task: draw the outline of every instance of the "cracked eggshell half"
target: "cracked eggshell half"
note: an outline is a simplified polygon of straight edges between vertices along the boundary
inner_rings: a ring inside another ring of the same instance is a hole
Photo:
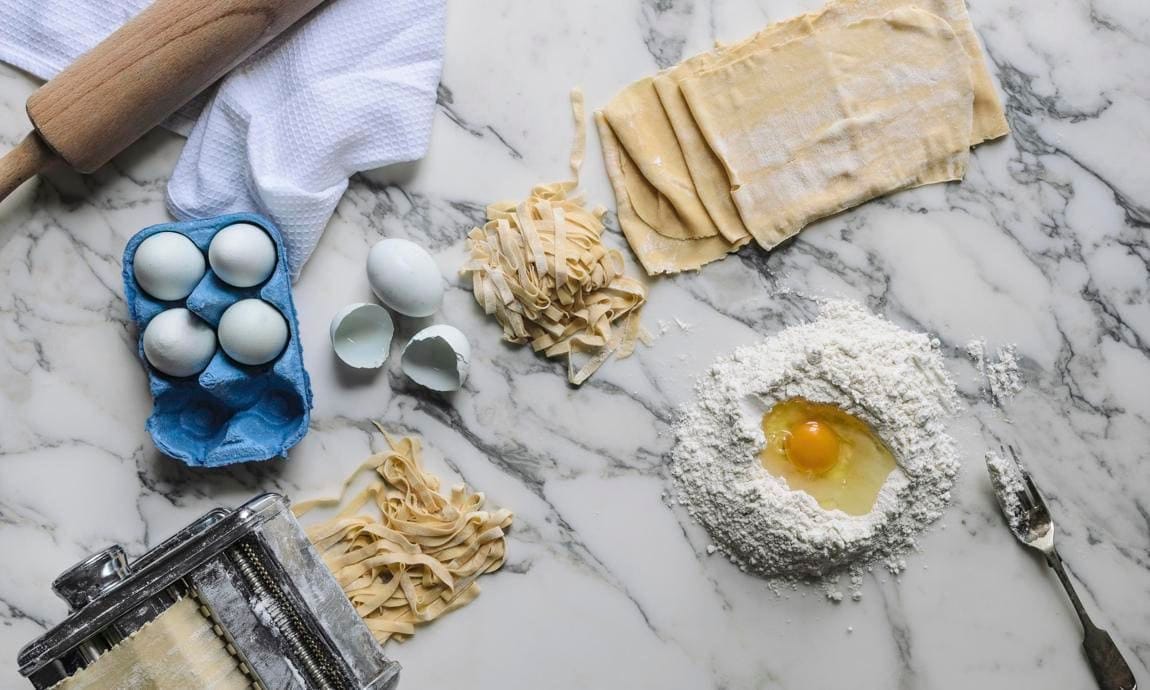
[[[391,344],[394,333],[394,323],[388,311],[380,305],[369,303],[354,303],[344,307],[333,317],[330,327],[330,336],[333,349],[336,355],[343,363],[355,368],[372,369],[381,367],[389,357]]]
[[[434,314],[440,307],[444,294],[443,278],[432,255],[416,243],[402,238],[390,238],[379,241],[370,250],[367,261],[367,276],[372,289],[381,302],[400,314],[412,317],[425,317]]]
[[[468,340],[462,332],[452,326],[440,324],[431,326],[416,333],[403,349],[401,360],[401,371],[415,382],[433,391],[448,392],[459,390],[466,379],[470,365],[471,348]]]

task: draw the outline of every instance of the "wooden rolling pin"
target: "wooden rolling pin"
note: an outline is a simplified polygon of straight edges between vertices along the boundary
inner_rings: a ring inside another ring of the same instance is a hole
[[[324,0],[158,0],[31,95],[26,108],[35,130],[0,160],[0,200],[57,159],[85,174],[96,170],[229,71],[233,67],[320,4]]]

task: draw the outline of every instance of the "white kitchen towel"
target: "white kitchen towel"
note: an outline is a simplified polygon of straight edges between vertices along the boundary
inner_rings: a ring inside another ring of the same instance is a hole
[[[202,217],[240,211],[259,211],[272,218],[283,232],[290,268],[296,276],[309,257],[353,173],[418,158],[425,153],[430,132],[442,62],[446,0],[330,0],[225,77],[199,113],[168,186],[169,208],[179,218]],[[0,0],[0,60],[48,79],[147,5],[150,0]],[[167,126],[187,135],[190,120],[176,117]]]

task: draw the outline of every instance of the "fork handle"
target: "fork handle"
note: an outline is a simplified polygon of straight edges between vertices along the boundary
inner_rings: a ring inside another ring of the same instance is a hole
[[[1096,681],[1101,690],[1136,690],[1137,683],[1132,671],[1120,652],[1109,633],[1094,624],[1087,613],[1069,577],[1062,560],[1057,551],[1052,550],[1046,554],[1047,562],[1057,575],[1067,593],[1083,627],[1084,633],[1083,647]]]

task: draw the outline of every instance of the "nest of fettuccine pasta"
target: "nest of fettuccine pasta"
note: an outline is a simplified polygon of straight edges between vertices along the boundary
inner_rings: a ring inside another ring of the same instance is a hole
[[[341,497],[296,503],[294,511],[298,517],[319,506],[342,506],[334,517],[306,528],[307,535],[377,640],[382,644],[392,637],[402,640],[414,634],[417,625],[429,622],[472,601],[479,594],[478,576],[498,570],[504,563],[506,551],[505,531],[514,518],[509,510],[484,511],[485,497],[461,484],[451,488],[449,497],[439,494],[440,480],[421,468],[419,440],[408,437],[397,439],[385,433],[390,450],[369,457],[345,483]],[[372,483],[348,501],[346,495],[349,487],[364,471],[373,473]]]
[[[568,357],[568,381],[580,385],[613,354],[621,358],[628,356],[642,333],[638,312],[646,300],[646,286],[624,274],[625,262],[620,251],[602,246],[604,209],[586,209],[580,196],[574,195],[583,154],[585,127],[580,93],[571,95],[577,130],[571,161],[575,180],[537,186],[526,201],[497,203],[487,207],[487,223],[469,233],[470,258],[460,273],[471,276],[475,298],[487,314],[495,317],[503,329],[506,341],[527,345],[549,357]],[[572,356],[580,352],[590,355],[590,360],[577,369]]]

